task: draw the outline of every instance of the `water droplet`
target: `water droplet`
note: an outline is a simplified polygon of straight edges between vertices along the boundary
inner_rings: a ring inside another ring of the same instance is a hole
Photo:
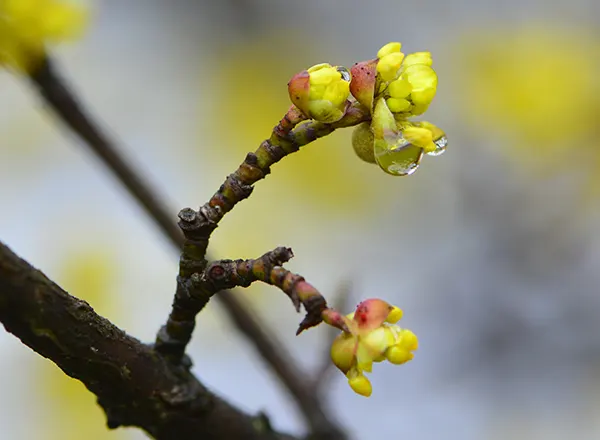
[[[436,146],[436,150],[426,153],[430,156],[439,156],[443,154],[446,150],[448,142],[447,137],[444,135],[433,142]]]
[[[342,66],[338,66],[337,69],[337,71],[341,74],[341,78],[345,81],[350,82],[351,80],[351,75],[350,71],[346,68]]]
[[[412,174],[419,168],[423,153],[423,149],[409,143],[404,139],[400,137],[395,144],[390,144],[382,140],[376,141],[374,147],[375,158],[380,167],[389,174],[399,176],[407,176]]]

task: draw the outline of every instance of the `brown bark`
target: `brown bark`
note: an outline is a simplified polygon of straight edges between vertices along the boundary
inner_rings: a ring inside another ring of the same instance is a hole
[[[0,320],[7,330],[36,352],[52,361],[68,375],[79,380],[98,397],[98,403],[106,411],[108,427],[138,426],[156,439],[175,440],[195,439],[212,440],[222,439],[267,440],[293,440],[291,436],[273,432],[263,416],[253,417],[243,413],[211,392],[185,367],[173,365],[147,345],[126,334],[106,319],[96,314],[87,303],[70,295],[0,242]]]

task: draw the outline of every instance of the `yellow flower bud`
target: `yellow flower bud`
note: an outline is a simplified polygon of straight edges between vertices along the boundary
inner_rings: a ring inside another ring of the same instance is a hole
[[[406,68],[403,74],[411,85],[412,89],[410,96],[412,101],[415,105],[429,105],[435,96],[437,88],[437,76],[434,70],[429,66],[420,64],[416,64]]]
[[[399,333],[397,339],[398,342],[395,344],[406,348],[406,349],[410,351],[414,351],[418,349],[418,339],[416,335],[411,331],[406,329],[402,329]]]
[[[350,74],[345,68],[332,66],[326,63],[322,63],[314,66],[294,76],[288,84],[288,89],[291,100],[305,115],[318,121],[329,123],[337,121],[342,118],[345,113],[350,91]]]
[[[403,316],[403,312],[400,308],[393,306],[392,310],[390,312],[387,317],[386,322],[393,324],[397,323],[402,317]]]
[[[414,145],[421,147],[426,153],[430,152],[435,151],[437,147],[433,142],[432,132],[428,129],[414,126],[409,126],[403,130],[403,137],[409,142]]]
[[[385,355],[389,362],[395,365],[400,365],[405,363],[413,359],[414,355],[409,351],[403,347],[399,346],[393,346],[388,348]]]
[[[351,368],[355,360],[355,354],[356,340],[350,333],[342,333],[334,339],[330,352],[332,361],[343,373],[347,373]]]
[[[377,56],[380,59],[390,54],[400,52],[401,50],[401,43],[399,42],[390,42],[385,45],[378,51]]]
[[[411,104],[408,100],[401,98],[397,98],[391,97],[386,100],[388,107],[391,112],[396,113],[404,112],[410,109]]]
[[[391,97],[396,98],[405,98],[410,95],[412,90],[412,86],[405,75],[389,84],[388,91]]]
[[[433,62],[432,57],[430,52],[418,52],[412,53],[407,55],[404,60],[403,65],[405,68],[412,65],[421,64],[431,66]]]
[[[352,372],[348,374],[348,382],[353,391],[358,394],[363,396],[368,397],[372,394],[372,386],[368,378],[361,374],[356,372]]]
[[[394,80],[397,76],[404,57],[404,54],[400,52],[394,52],[387,55],[380,59],[377,65],[377,71],[383,81],[390,81]]]

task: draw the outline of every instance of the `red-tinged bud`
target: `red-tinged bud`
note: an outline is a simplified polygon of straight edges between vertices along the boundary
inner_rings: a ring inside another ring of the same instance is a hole
[[[350,84],[350,92],[355,98],[371,112],[373,108],[377,75],[376,67],[378,62],[377,58],[372,60],[356,63],[350,70],[352,77]]]
[[[361,330],[367,330],[376,328],[381,326],[386,320],[393,308],[390,304],[380,299],[367,299],[358,305],[354,314],[354,320],[358,325]]]
[[[294,75],[288,83],[288,91],[291,102],[302,111],[305,115],[309,115],[309,102],[310,80],[310,76],[309,71],[305,70]]]

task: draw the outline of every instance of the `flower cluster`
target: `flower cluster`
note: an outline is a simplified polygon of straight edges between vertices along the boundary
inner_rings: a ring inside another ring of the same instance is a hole
[[[324,315],[324,321],[331,325],[344,330],[334,341],[331,348],[331,357],[334,364],[347,376],[350,387],[357,393],[367,397],[372,394],[372,385],[363,372],[371,372],[374,363],[386,360],[397,365],[405,363],[413,358],[413,353],[418,347],[418,339],[414,333],[395,325],[402,317],[402,310],[379,299],[368,299],[359,304],[354,313],[344,316],[330,309]]]
[[[425,113],[435,96],[437,88],[437,76],[432,67],[432,58],[430,52],[417,52],[405,56],[401,51],[401,43],[393,42],[385,45],[379,50],[377,59],[367,61],[355,64],[351,70],[352,78],[350,89],[354,97],[371,112],[371,122],[357,127],[353,137],[353,146],[358,156],[369,162],[375,162],[386,172],[393,175],[409,175],[418,169],[424,153],[434,156],[444,153],[447,143],[447,139],[443,131],[429,122],[410,122],[409,118]]]
[[[291,100],[308,118],[327,123],[339,121],[352,103],[359,103],[369,116],[370,121],[356,127],[353,136],[353,147],[360,158],[371,163],[376,163],[386,172],[393,175],[410,175],[419,167],[423,154],[435,156],[444,153],[448,141],[443,131],[429,122],[410,122],[409,118],[425,113],[435,96],[437,88],[437,76],[432,67],[432,58],[430,52],[417,52],[405,56],[401,51],[401,43],[391,42],[380,48],[376,59],[357,63],[348,71],[342,67],[334,67],[327,64],[319,64],[294,76],[288,85]]]
[[[22,72],[30,72],[45,55],[45,44],[73,38],[79,35],[83,29],[86,19],[85,10],[81,7],[66,1],[54,0],[0,0],[0,66],[12,68]]]

